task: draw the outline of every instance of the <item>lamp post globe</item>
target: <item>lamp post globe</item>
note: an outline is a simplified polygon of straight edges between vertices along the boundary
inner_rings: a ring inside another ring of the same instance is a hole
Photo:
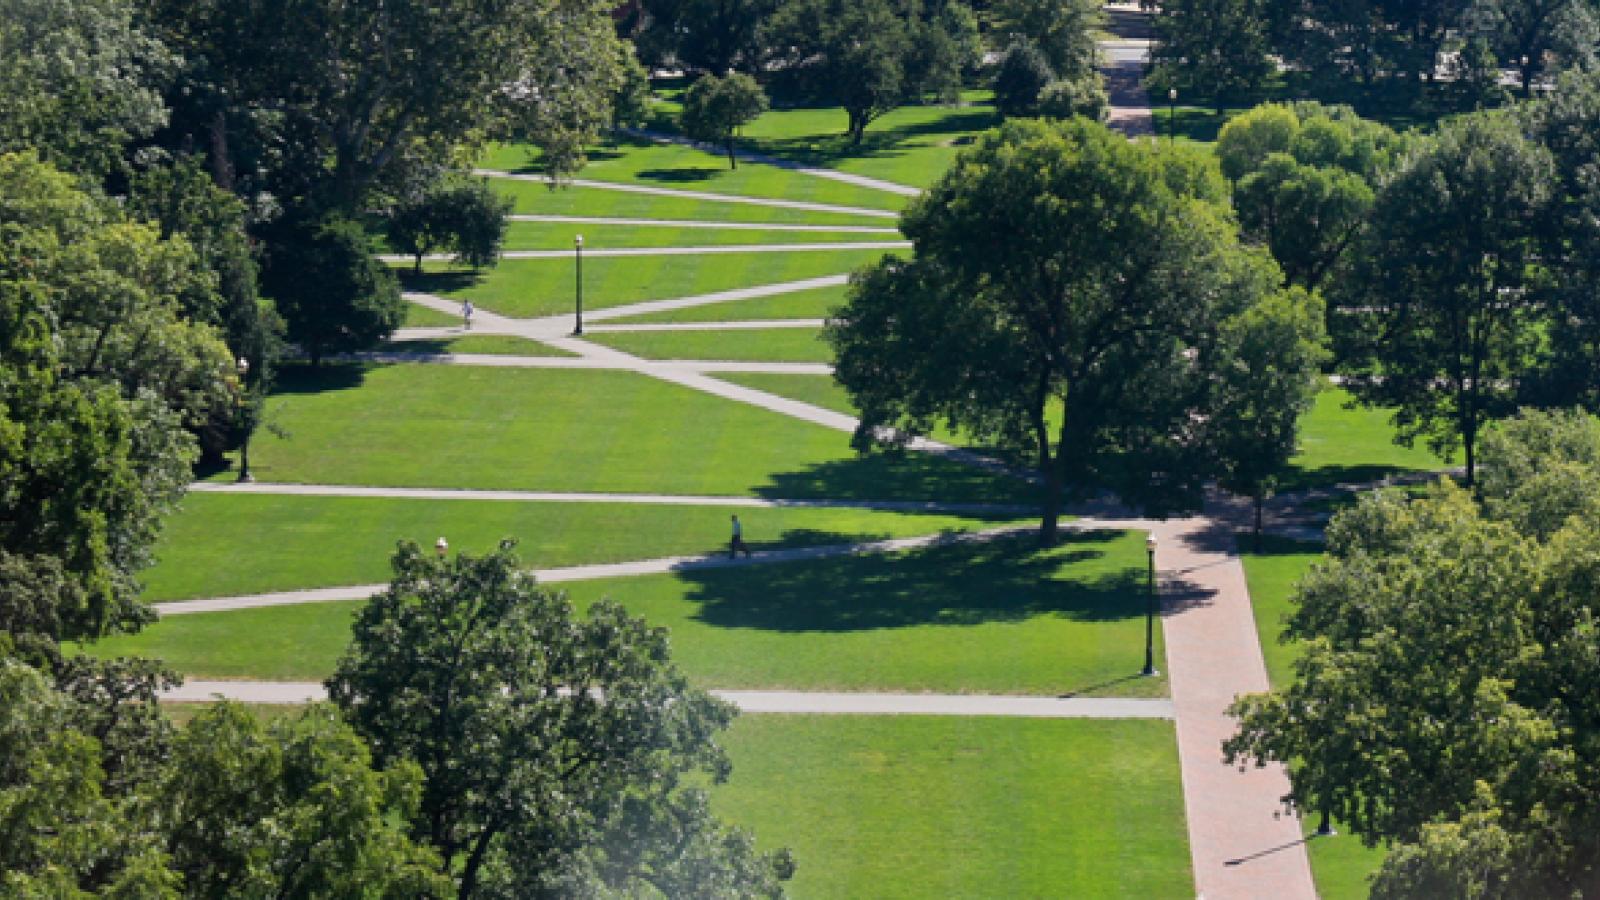
[[[250,368],[250,364],[247,358],[241,354],[236,361],[236,369],[240,382],[239,402],[242,419],[251,404],[247,379]],[[253,423],[246,422],[240,448],[240,470],[236,480],[241,483],[248,483],[254,480],[249,468],[248,446],[253,428]]]
[[[1146,637],[1144,666],[1140,673],[1144,676],[1154,676],[1159,674],[1154,666],[1153,655],[1153,622],[1156,605],[1156,596],[1154,576],[1154,558],[1158,542],[1155,536],[1152,532],[1147,538],[1146,544],[1147,552],[1147,593],[1146,616]]]
[[[439,537],[434,546],[438,557],[444,559],[448,551],[449,546],[445,537]]]
[[[1169,144],[1175,143],[1176,120],[1175,117],[1175,105],[1178,94],[1176,87],[1172,87],[1168,90],[1167,95],[1169,102],[1169,117],[1168,121],[1169,139]]]

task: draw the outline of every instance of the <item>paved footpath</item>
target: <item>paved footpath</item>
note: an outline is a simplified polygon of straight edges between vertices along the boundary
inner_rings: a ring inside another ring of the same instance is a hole
[[[900,234],[896,227],[876,226],[735,222],[637,218],[598,217],[528,214],[513,214],[506,217],[509,221],[543,223],[607,226],[656,227],[689,229],[819,233],[843,233],[889,235]]]
[[[862,240],[854,241],[745,244],[712,244],[697,246],[657,247],[593,247],[584,249],[585,258],[615,258],[777,253],[834,252],[857,250],[902,250],[911,248],[913,243],[903,240]],[[574,249],[506,250],[499,253],[499,260],[570,260],[574,258]],[[414,261],[414,256],[402,254],[378,254],[374,258],[387,263],[405,263]],[[449,262],[456,258],[451,254],[424,254],[424,262]]]
[[[1289,791],[1283,766],[1239,769],[1222,762],[1221,743],[1235,731],[1235,721],[1225,711],[1238,695],[1268,691],[1269,685],[1244,572],[1233,538],[1240,522],[1203,517],[1149,524],[1158,541],[1156,559],[1164,605],[1163,624],[1169,681],[1176,715],[1178,745],[1193,868],[1198,895],[1209,900],[1255,898],[1278,900],[1311,900],[1316,896],[1299,819],[1283,812],[1279,798]]]
[[[919,188],[885,180],[826,168],[816,167],[735,147],[734,153],[738,158],[751,162],[794,171],[811,176],[907,197],[918,197],[923,191]],[[694,147],[708,153],[719,155],[725,153],[725,148],[701,142],[679,135],[635,129],[624,129],[629,133],[660,143],[681,145]]]
[[[1173,714],[1170,701],[1159,699],[1104,698],[1057,698],[1014,696],[914,694],[854,692],[805,692],[714,689],[708,692],[735,705],[744,713],[802,714],[993,716],[1011,717],[1054,718],[1171,719]],[[297,704],[326,700],[325,686],[317,682],[194,681],[162,693],[162,699],[169,702],[207,702],[220,698],[252,703]]]

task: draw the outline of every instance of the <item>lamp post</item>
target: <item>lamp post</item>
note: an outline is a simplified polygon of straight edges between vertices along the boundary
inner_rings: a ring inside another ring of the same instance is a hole
[[[1169,110],[1169,144],[1175,144],[1175,131],[1176,127],[1175,112],[1175,104],[1178,93],[1175,87],[1168,90]]]
[[[247,410],[252,402],[249,392],[247,379],[250,367],[247,357],[241,356],[237,359],[236,366],[240,381],[240,402],[241,418],[245,418],[248,414]],[[253,482],[253,477],[249,470],[248,447],[254,423],[246,420],[244,432],[241,442],[240,467],[237,482],[244,483]]]
[[[1523,83],[1523,87],[1524,97],[1531,97],[1531,90],[1532,86],[1530,66],[1531,59],[1527,54],[1520,57],[1521,71],[1521,79]]]
[[[1147,538],[1147,601],[1145,661],[1141,674],[1145,676],[1154,676],[1158,674],[1153,662],[1153,622],[1156,604],[1156,594],[1154,576],[1154,558],[1157,545],[1157,539],[1152,532]]]
[[[440,536],[435,544],[435,548],[438,558],[442,560],[446,557],[449,546],[445,537]]]
[[[583,335],[583,330],[582,312],[583,308],[583,286],[582,263],[583,237],[579,233],[574,239],[576,270],[576,310],[574,335]]]

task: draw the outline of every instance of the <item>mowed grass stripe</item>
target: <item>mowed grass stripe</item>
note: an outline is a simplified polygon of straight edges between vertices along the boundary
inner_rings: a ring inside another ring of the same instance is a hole
[[[847,212],[837,212],[622,191],[579,185],[552,186],[537,181],[492,177],[488,180],[496,192],[513,200],[513,213],[522,214],[580,216],[598,218],[638,218],[785,224],[893,226],[895,219]]]
[[[995,540],[902,552],[560,584],[580,607],[609,596],[652,624],[671,628],[674,658],[700,685],[725,688],[1020,694],[1043,696],[1165,696],[1166,681],[1137,675],[1143,652],[1144,572],[1141,532],[1072,533],[1058,548],[1039,550],[1031,539]],[[93,649],[100,654],[141,653],[162,658],[194,677],[314,680],[327,676],[346,640],[355,601],[193,614],[168,618],[136,636],[103,641]],[[494,541],[462,530],[449,535],[453,547],[480,551]],[[806,541],[798,528],[787,537]]]
[[[588,258],[584,260],[584,303],[586,309],[600,309],[642,301],[692,296],[850,272],[882,257],[884,250],[853,250],[754,254],[678,255],[648,257]],[[566,259],[502,260],[495,268],[474,272],[457,269],[446,263],[427,263],[421,277],[410,275],[410,266],[398,266],[407,289],[458,299],[470,299],[481,308],[512,317],[532,317],[573,312],[576,298],[576,262]]]
[[[814,328],[782,328],[778,329],[743,329],[735,331],[704,331],[605,333],[587,335],[587,340],[650,359],[718,360],[832,363],[833,349],[821,339],[821,330]]]
[[[799,866],[789,891],[796,898],[1186,897],[1193,892],[1173,724],[1166,722],[968,718],[744,715],[723,738],[734,764],[731,780],[713,791],[713,808],[726,820],[753,830],[762,848],[792,848]]]
[[[655,226],[640,226],[582,223],[509,222],[503,250],[571,250],[576,236],[582,235],[586,249],[640,248],[891,241],[900,239],[896,233],[878,234],[826,231],[791,231],[698,228],[671,225]]]
[[[252,467],[257,477],[268,481],[389,486],[760,496],[779,499],[796,498],[1029,502],[1031,489],[1020,481],[923,454],[857,457],[844,433],[629,372],[513,369],[417,365],[334,365],[285,369],[269,407],[288,437],[263,432],[252,443]]]
[[[826,318],[843,303],[848,289],[844,284],[742,300],[737,300],[632,316],[622,316],[606,319],[607,323],[623,324],[734,321],[805,318]]]
[[[638,560],[725,550],[732,513],[740,516],[748,543],[756,550],[838,544],[992,527],[1011,518],[933,515],[845,509],[695,507],[607,503],[516,502],[191,493],[171,518],[157,550],[158,564],[145,574],[145,599],[154,602],[382,582],[389,576],[388,558],[401,538],[429,546],[442,535],[460,552],[487,553],[506,537],[519,540],[518,552],[530,567],[544,568]]]

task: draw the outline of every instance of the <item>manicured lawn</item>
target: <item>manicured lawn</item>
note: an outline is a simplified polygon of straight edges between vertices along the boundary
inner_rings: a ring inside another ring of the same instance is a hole
[[[508,224],[504,250],[571,250],[576,235],[583,235],[586,248],[629,248],[848,242],[853,241],[890,241],[903,239],[893,228],[893,222],[884,222],[881,226],[891,229],[889,233],[867,233],[844,231],[800,231],[700,228],[669,225],[636,226],[586,223],[567,223],[514,221]]]
[[[1360,407],[1346,408],[1351,395],[1340,388],[1327,388],[1318,395],[1315,407],[1301,422],[1300,451],[1291,461],[1293,470],[1279,489],[1284,491],[1334,483],[1372,481],[1394,473],[1439,469],[1447,465],[1420,443],[1411,449],[1393,443],[1394,430],[1387,410]]]
[[[584,186],[565,186],[552,188],[545,183],[520,179],[492,178],[490,182],[498,193],[513,199],[515,213],[524,214],[562,215],[604,218],[645,218],[654,219],[796,224],[838,224],[894,227],[898,221],[894,216],[865,216],[859,214],[809,210],[708,199],[697,199],[618,191]],[[704,190],[692,185],[661,185],[675,189]]]
[[[1293,663],[1300,653],[1297,645],[1280,641],[1285,618],[1292,610],[1290,599],[1294,585],[1312,563],[1321,556],[1320,546],[1270,537],[1263,538],[1262,553],[1245,552],[1242,556],[1259,635],[1270,678],[1275,686],[1288,685],[1294,677]],[[1307,847],[1319,893],[1323,900],[1360,900],[1368,895],[1368,878],[1379,867],[1386,852],[1383,848],[1369,848],[1341,827],[1341,834],[1333,838],[1310,838]],[[1307,822],[1308,834],[1315,830],[1315,818]],[[1248,549],[1251,543],[1241,538],[1241,547]]]
[[[386,352],[429,354],[479,354],[557,357],[571,357],[575,354],[544,343],[511,335],[491,334],[465,334],[452,337],[388,341],[380,349]]]
[[[589,149],[589,162],[577,175],[578,179],[647,185],[659,187],[873,209],[898,210],[907,202],[904,196],[810,175],[770,165],[742,161],[737,169],[730,168],[726,157],[685,146],[617,136],[603,145]],[[501,145],[490,148],[479,164],[488,169],[513,172],[540,172],[537,161],[530,161],[527,147],[520,145]]]
[[[1392,443],[1394,431],[1387,412],[1379,409],[1345,408],[1350,395],[1341,389],[1329,388],[1319,393],[1314,408],[1301,421],[1300,451],[1291,461],[1291,470],[1280,487],[1280,492],[1347,482],[1372,481],[1391,474],[1439,469],[1446,464],[1421,445],[1409,449]],[[831,377],[757,373],[718,374],[722,379],[855,416],[856,412],[844,391]],[[939,429],[933,437],[946,442],[959,440],[946,429]]]
[[[762,848],[788,846],[799,864],[789,892],[796,898],[972,897],[1175,898],[1193,894],[1173,726],[1167,722],[977,718],[744,715],[723,738],[734,763],[731,780],[714,791],[713,807],[724,819],[752,829]]]
[[[386,580],[396,541],[405,538],[428,546],[443,534],[456,549],[481,554],[508,536],[519,540],[518,552],[527,565],[539,568],[652,558],[724,550],[731,513],[740,515],[749,544],[756,549],[843,543],[992,526],[999,520],[847,509],[743,508],[625,504],[518,502],[191,493],[169,523],[157,553],[158,562],[144,577],[146,600],[165,600],[380,582]]]
[[[738,360],[832,363],[832,348],[820,339],[820,328],[777,328],[770,329],[602,333],[586,335],[589,340],[629,353],[653,359]]]
[[[953,500],[1004,502],[1029,495],[1025,483],[925,455],[856,457],[846,434],[632,373],[607,371],[538,370],[426,365],[332,366],[285,369],[269,406],[290,437],[262,434],[252,442],[252,470],[263,481],[402,486],[706,494],[750,494],[780,498],[800,497]]]
[[[1051,551],[1038,551],[1027,538],[863,556],[562,584],[581,607],[607,595],[653,624],[671,628],[674,657],[698,683],[713,687],[1011,693],[1039,695],[1162,696],[1166,679],[1137,676],[1143,649],[1143,534],[1107,532],[1073,536]],[[196,676],[307,679],[325,677],[347,639],[354,602],[255,609],[172,617],[135,636],[103,641],[93,649],[102,656],[137,652],[166,659],[180,670]],[[452,546],[479,549],[490,543],[473,532],[451,532]],[[836,533],[805,536],[798,528],[785,534],[796,542],[838,540]]]
[[[448,315],[417,303],[408,303],[406,307],[406,315],[403,325],[409,327],[441,327],[461,324],[461,319],[457,316]]]
[[[608,321],[620,323],[687,322],[800,318],[826,318],[844,302],[847,287],[842,285],[786,293],[750,299],[724,302],[635,316],[619,317]]]
[[[1001,120],[986,91],[967,91],[960,106],[933,105],[900,107],[872,123],[860,145],[852,145],[844,135],[846,120],[844,110],[807,108],[770,111],[745,128],[746,142],[751,148],[782,157],[917,187],[930,185],[942,175],[958,152],[979,132],[999,126]]]
[[[584,302],[587,309],[605,308],[639,301],[684,297],[850,272],[883,256],[883,250],[850,250],[638,257],[588,258],[584,259]],[[423,277],[403,276],[406,288],[475,302],[480,308],[515,317],[529,317],[572,312],[575,301],[575,262],[571,259],[503,260],[497,267],[477,273],[453,268],[444,263],[426,265]]]

